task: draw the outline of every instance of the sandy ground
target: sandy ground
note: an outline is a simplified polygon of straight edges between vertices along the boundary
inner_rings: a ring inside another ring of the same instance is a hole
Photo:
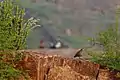
[[[74,58],[74,56],[78,50],[79,49],[68,48],[66,49],[29,49],[24,51],[27,51],[38,52],[38,54],[41,53],[53,55],[58,55],[69,58]],[[86,58],[88,58],[90,56],[84,51],[83,50],[82,56]]]

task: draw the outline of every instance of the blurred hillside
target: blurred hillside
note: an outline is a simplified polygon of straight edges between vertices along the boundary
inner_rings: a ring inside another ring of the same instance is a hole
[[[45,27],[43,28],[38,28],[34,29],[31,33],[28,38],[28,48],[38,48],[40,39],[43,39],[48,42],[49,41],[54,41],[50,39],[52,34],[52,38],[56,39],[59,36],[63,42],[71,47],[77,48],[78,47],[85,46],[87,43],[87,38],[93,36],[95,36],[95,33],[99,32],[101,30],[105,29],[114,22],[115,10],[118,4],[119,6],[120,2],[119,0],[30,0],[20,0],[19,2],[22,7],[26,8],[26,17],[30,17],[31,16],[42,19],[41,20],[41,24]]]

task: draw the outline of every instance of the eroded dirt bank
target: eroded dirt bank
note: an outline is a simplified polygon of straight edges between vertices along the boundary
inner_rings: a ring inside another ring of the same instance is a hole
[[[116,79],[111,78],[110,74],[112,74],[107,70],[100,69],[100,68],[99,64],[96,64],[91,62],[87,60],[78,60],[71,58],[65,58],[65,57],[53,54],[48,54],[50,55],[42,53],[43,51],[44,50],[40,51],[41,50],[37,51],[33,51],[27,50],[28,51],[24,51],[25,56],[26,55],[24,59],[19,63],[18,67],[21,66],[26,70],[29,70],[29,74],[32,80],[118,80]],[[48,53],[50,52],[48,51],[44,51]],[[60,55],[59,51],[58,52]]]

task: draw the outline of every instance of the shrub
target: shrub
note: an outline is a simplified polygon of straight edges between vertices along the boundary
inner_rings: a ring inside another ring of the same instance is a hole
[[[23,76],[25,80],[26,79],[30,76],[27,76],[27,72],[21,68],[22,69],[17,69],[17,64],[20,63],[18,62],[22,60],[24,56],[23,53],[22,53],[18,51],[7,50],[3,51],[0,51],[0,80],[19,80],[20,77]]]
[[[19,80],[19,77],[23,75],[24,76],[26,76],[25,70],[24,72],[22,69],[18,69],[16,68],[16,64],[22,59],[24,55],[20,52],[15,50],[18,50],[26,48],[26,40],[27,36],[32,29],[40,25],[37,25],[38,21],[39,23],[39,19],[34,19],[33,17],[29,19],[25,19],[24,17],[25,13],[25,9],[20,8],[15,2],[15,0],[5,0],[1,2],[0,3],[0,80]]]
[[[93,58],[92,57],[92,61],[96,62],[104,66],[106,66],[110,68],[120,70],[120,35],[118,21],[118,17],[119,17],[117,13],[116,16],[117,14],[116,21],[115,25],[110,26],[107,30],[103,31],[102,31],[98,34],[96,38],[92,38],[91,41],[93,41],[95,43],[102,45],[103,49],[103,52],[98,54],[101,54],[99,55],[95,55],[97,54],[93,52],[94,51],[90,52]],[[92,54],[94,53],[94,55]]]
[[[0,3],[0,50],[6,49],[10,49],[17,50],[26,48],[26,40],[27,36],[31,29],[32,29],[37,26],[40,26],[38,25],[37,24],[39,21],[39,19],[34,19],[33,17],[27,20],[28,19],[24,19],[25,11],[25,9],[20,8],[17,4],[16,5],[14,0],[5,0],[1,2]]]

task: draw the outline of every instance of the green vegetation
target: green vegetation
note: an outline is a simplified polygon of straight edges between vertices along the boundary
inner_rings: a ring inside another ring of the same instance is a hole
[[[119,24],[118,26],[119,22],[118,24],[119,18],[118,20],[119,16],[119,8],[117,11],[116,21],[115,25],[110,26],[107,30],[100,32],[97,37],[92,39],[91,41],[92,41],[101,45],[102,45],[103,49],[103,52],[99,53],[99,55],[96,54],[98,53],[90,52],[92,53],[92,58],[93,56],[92,61],[93,61],[100,64],[104,66],[106,66],[110,68],[120,70],[120,37]],[[93,54],[94,53],[94,56]]]
[[[14,6],[11,0],[6,0],[0,3],[0,48],[1,50],[6,49],[12,49],[16,50],[23,49],[27,46],[25,46],[26,44],[26,40],[27,36],[31,29],[34,29],[32,28],[36,27],[36,25],[38,21],[38,20],[31,18],[27,20],[24,19],[25,12],[26,11],[18,6],[19,5],[14,4]]]
[[[16,51],[8,50],[4,50],[6,51],[0,51],[0,80],[19,80],[19,78],[23,76],[25,78],[23,79],[28,79],[29,75],[28,77],[27,72],[22,69],[17,69],[17,65],[20,60],[22,60],[23,56],[24,57],[23,53]]]
[[[37,25],[38,21],[39,23],[39,19],[34,19],[33,17],[29,19],[24,19],[25,11],[25,10],[19,7],[14,0],[5,0],[1,2],[0,3],[0,80],[17,80],[22,76],[26,77],[25,73],[26,72],[21,69],[17,69],[17,63],[24,57],[23,53],[22,53],[18,51],[15,50],[25,49],[26,47],[26,39],[30,31],[34,28],[40,25]]]

